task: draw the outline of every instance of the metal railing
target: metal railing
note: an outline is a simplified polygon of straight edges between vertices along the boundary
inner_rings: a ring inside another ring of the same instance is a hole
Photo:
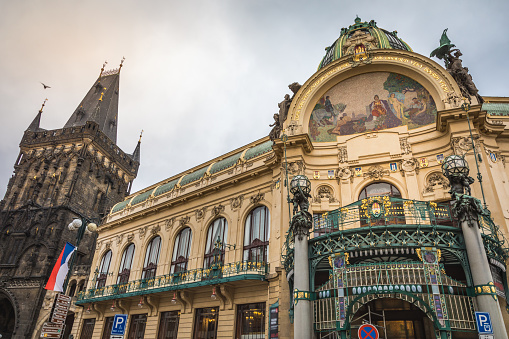
[[[265,276],[268,272],[268,264],[263,262],[241,261],[222,265],[218,265],[205,269],[197,269],[163,275],[150,278],[136,280],[125,283],[111,285],[100,288],[93,288],[78,294],[78,299],[77,304],[82,304],[95,301],[120,298],[135,295],[140,295],[178,289],[217,284],[224,282],[247,279],[253,279],[264,280]]]

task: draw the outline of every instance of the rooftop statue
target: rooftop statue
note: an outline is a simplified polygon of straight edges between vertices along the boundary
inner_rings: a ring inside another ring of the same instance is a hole
[[[454,44],[452,44],[446,33],[448,29],[446,28],[443,32],[440,41],[440,46],[431,52],[430,57],[436,57],[444,60],[446,69],[456,81],[461,91],[461,95],[469,99],[472,96],[476,97],[479,103],[483,102],[482,97],[478,94],[478,90],[475,85],[469,72],[467,67],[463,67],[460,57],[462,54],[460,50],[456,48]]]

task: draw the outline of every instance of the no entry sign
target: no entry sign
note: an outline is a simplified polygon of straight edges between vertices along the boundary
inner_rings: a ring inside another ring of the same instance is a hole
[[[368,324],[364,324],[359,328],[358,333],[358,338],[361,339],[379,339],[379,335],[378,331],[375,327],[374,325]]]

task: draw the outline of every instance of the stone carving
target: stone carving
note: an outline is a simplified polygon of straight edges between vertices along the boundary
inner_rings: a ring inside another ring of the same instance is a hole
[[[120,245],[123,239],[123,234],[120,234],[116,236],[116,244],[119,245]]]
[[[382,179],[382,177],[390,175],[390,171],[387,169],[385,169],[378,165],[369,168],[367,172],[363,173],[363,176],[374,180],[378,180]]]
[[[112,247],[111,246],[112,242],[110,241],[109,241],[105,243],[105,249],[108,250]]]
[[[335,199],[331,188],[323,185],[319,187],[317,191],[317,195],[314,197],[314,201],[318,203],[322,202],[321,201],[321,199],[328,199],[331,204],[337,200]]]
[[[409,143],[408,142],[408,138],[406,137],[402,138],[400,138],[400,145],[402,154],[410,154],[411,152],[411,147]]]
[[[431,193],[435,191],[435,189],[442,188],[444,189],[449,187],[449,182],[441,173],[437,172],[428,176],[423,192],[424,193]]]
[[[197,221],[201,220],[205,215],[206,209],[206,207],[205,207],[195,210],[195,216]]]
[[[185,225],[190,222],[190,218],[189,216],[186,216],[182,217],[179,221],[179,227],[181,227]]]
[[[172,217],[165,220],[165,230],[168,231],[172,228],[174,224],[176,219],[175,217]]]
[[[147,230],[147,226],[140,228],[139,231],[139,239],[143,239],[145,236]]]
[[[310,189],[310,185],[302,187],[298,184],[290,190],[294,197],[290,200],[293,204],[293,216],[291,222],[291,232],[293,236],[298,238],[298,240],[302,240],[308,235],[309,231],[312,227],[312,215],[308,212],[309,206],[309,201],[308,198],[312,197],[309,193]]]
[[[345,55],[350,55],[349,62],[353,68],[362,64],[368,64],[372,62],[372,57],[369,51],[377,48],[375,39],[368,31],[362,30],[357,30],[347,39],[344,45]]]
[[[288,135],[295,135],[297,132],[300,126],[298,123],[298,121],[293,120],[288,124],[287,129]]]
[[[288,163],[288,174],[291,175],[304,175],[305,165],[302,161],[296,161],[294,162]],[[283,170],[285,169],[285,165],[283,162],[282,168]]]
[[[470,138],[468,137],[454,137],[452,138],[451,139],[451,146],[453,150],[456,155],[464,156],[468,151],[472,149],[472,143]],[[480,136],[477,135],[473,137],[474,139],[474,143],[476,147],[476,151],[480,153],[480,149],[479,140]]]
[[[342,146],[338,147],[338,159],[339,163],[346,163],[348,160],[347,147],[345,146]]]
[[[225,208],[225,206],[220,204],[218,205],[213,207],[212,210],[212,214],[215,216],[219,215],[220,213],[224,212]]]
[[[283,126],[284,121],[286,120],[291,103],[291,99],[289,94],[285,94],[284,99],[283,101],[278,104],[279,110],[278,118],[279,120],[279,126]]]
[[[128,243],[131,243],[134,239],[134,234],[132,233],[128,235],[127,238]]]
[[[457,83],[461,91],[461,95],[466,98],[471,102],[470,98],[471,96],[475,97],[479,103],[483,103],[482,97],[478,94],[478,90],[474,83],[467,67],[462,67],[462,61],[460,58],[462,55],[461,51],[455,47],[447,36],[447,29],[445,29],[440,39],[440,46],[431,52],[431,57],[435,56],[440,59],[443,59],[447,70]]]
[[[243,199],[244,201],[244,197],[243,195],[239,195],[239,196],[230,199],[230,202],[232,210],[235,210],[241,207],[242,205]]]
[[[448,104],[451,105],[452,108],[456,108],[461,106],[462,102],[462,99],[456,92],[452,91],[447,94],[447,98],[443,100],[443,102]]]
[[[158,233],[161,229],[160,225],[158,223],[157,225],[153,226],[151,230],[151,233],[154,235]]]
[[[411,159],[405,159],[401,161],[400,162],[400,171],[401,171],[403,175],[407,172],[410,172],[415,171],[417,174],[419,171],[419,165],[418,161],[414,158],[409,158]]]
[[[336,177],[339,179],[346,180],[350,179],[350,181],[353,181],[354,175],[353,177],[353,172],[350,167],[339,167],[337,171],[336,172]]]
[[[250,197],[250,200],[252,204],[256,204],[260,202],[264,197],[264,193],[259,193],[255,195]]]
[[[269,127],[273,127],[269,134],[269,138],[273,141],[280,138],[280,136],[282,128],[279,115],[278,113],[275,113],[273,116],[275,122],[274,123],[269,125]]]

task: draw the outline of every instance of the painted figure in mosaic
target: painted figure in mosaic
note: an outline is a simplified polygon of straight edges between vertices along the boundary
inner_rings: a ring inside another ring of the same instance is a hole
[[[403,117],[403,112],[404,106],[403,108],[403,103],[398,100],[398,98],[396,98],[395,93],[391,93],[388,99],[388,101],[392,107],[393,109],[394,114],[400,119],[404,118]]]
[[[396,127],[402,124],[401,120],[396,117],[390,108],[389,103],[385,100],[381,100],[378,95],[374,95],[374,101],[369,105],[371,116],[368,120],[372,117],[372,120],[375,121],[376,125],[375,129],[378,130],[388,128]]]

